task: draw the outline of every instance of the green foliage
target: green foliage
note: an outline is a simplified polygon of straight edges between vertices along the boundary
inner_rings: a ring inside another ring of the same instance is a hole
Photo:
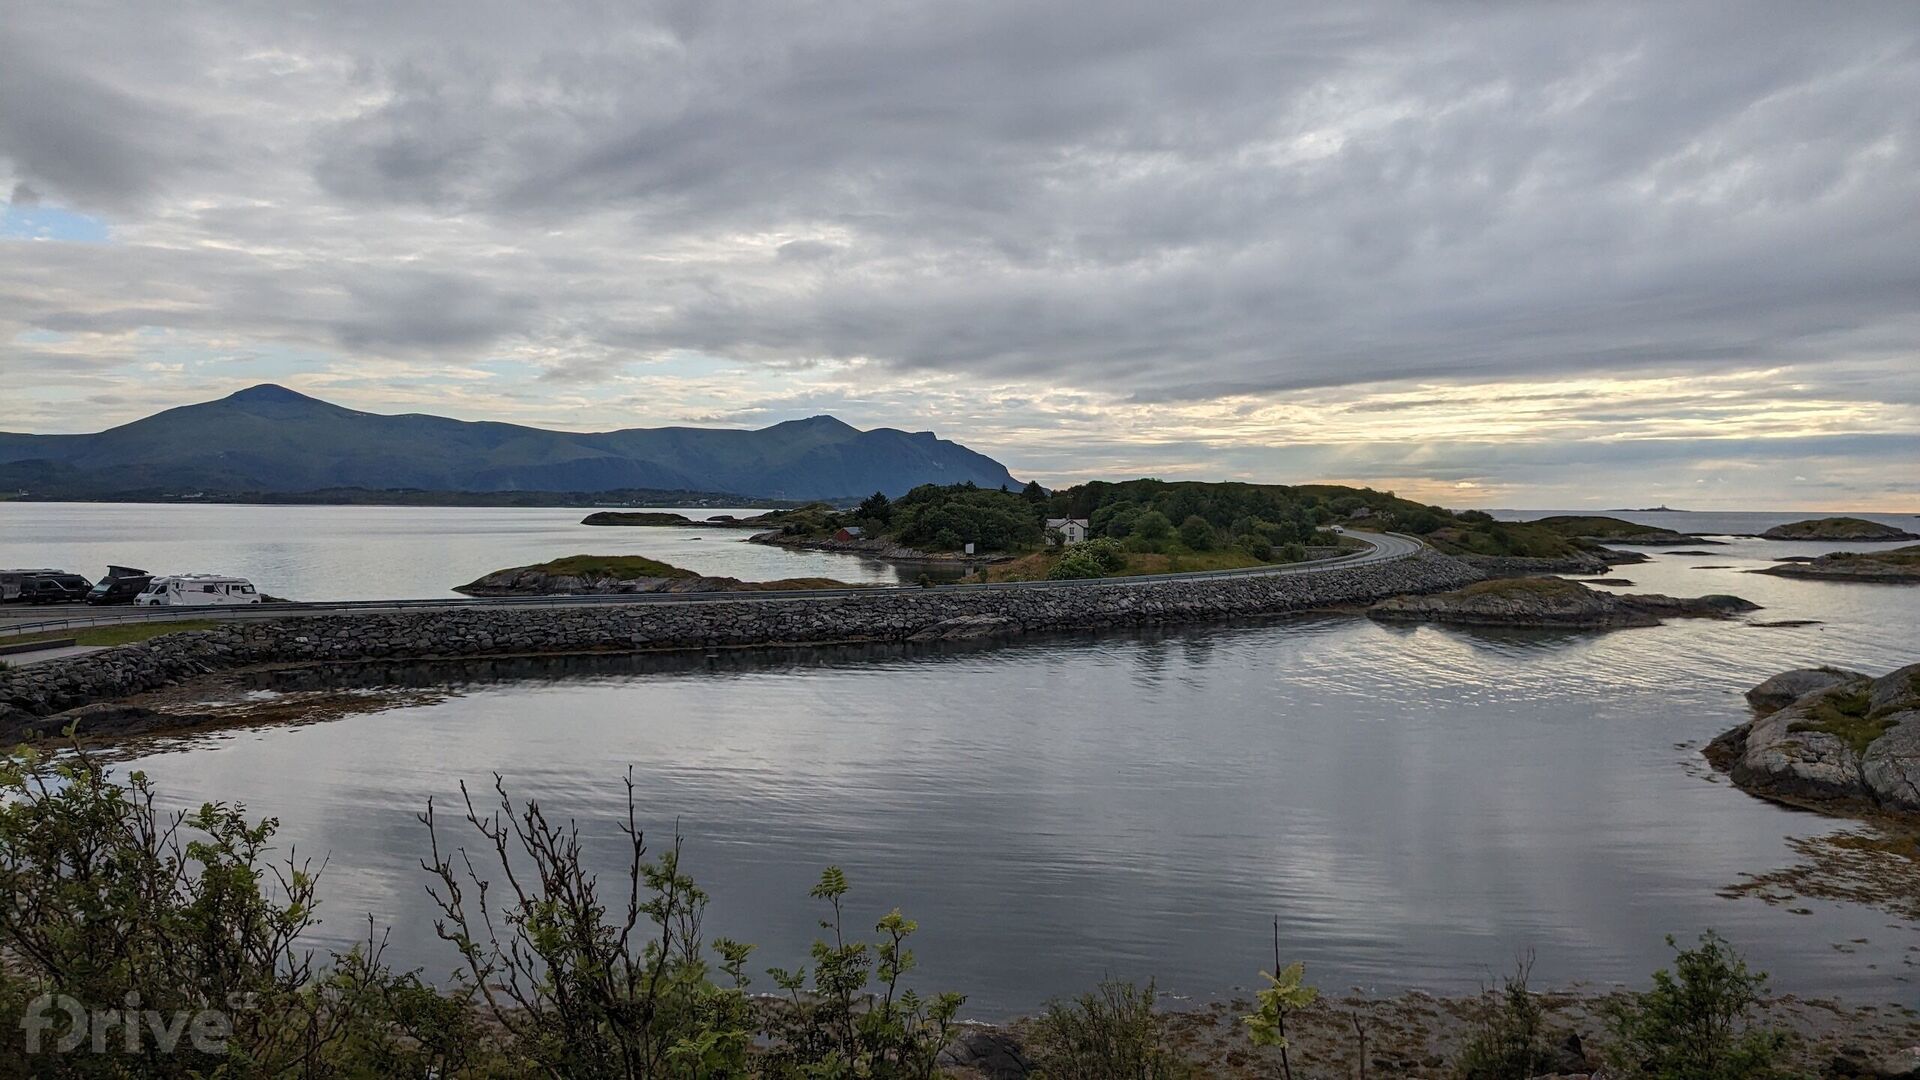
[[[1653,989],[1615,1004],[1608,1017],[1616,1040],[1616,1064],[1624,1075],[1659,1080],[1757,1080],[1784,1075],[1781,1060],[1789,1039],[1785,1032],[1753,1026],[1750,1016],[1766,984],[1766,975],[1749,971],[1744,959],[1717,935],[1708,931],[1694,949],[1680,950],[1671,936],[1667,941],[1677,952],[1673,969],[1655,972]]]
[[[1145,988],[1115,980],[1104,980],[1095,991],[1066,1002],[1052,1001],[1032,1026],[1031,1042],[1038,1073],[1048,1080],[1109,1080],[1123,1077],[1132,1080],[1180,1080],[1194,1072],[1169,1045],[1164,1019],[1154,1008],[1157,994],[1151,981]]]
[[[1066,546],[1057,562],[1048,569],[1047,578],[1053,580],[1088,579],[1111,575],[1124,569],[1128,563],[1126,549],[1117,541],[1105,537]]]
[[[787,998],[771,1031],[777,1040],[762,1063],[772,1075],[803,1077],[865,1077],[922,1080],[937,1075],[935,1060],[947,1041],[964,997],[947,992],[926,1000],[900,982],[917,961],[904,943],[919,927],[896,908],[876,922],[877,942],[846,940],[844,899],[851,887],[839,867],[828,867],[809,895],[827,902],[833,914],[819,924],[831,937],[814,941],[811,951],[814,973],[809,987],[807,970],[767,969]]]
[[[1149,544],[1163,544],[1173,536],[1173,528],[1171,520],[1164,514],[1157,510],[1147,510],[1137,514],[1132,521],[1132,537]]]
[[[94,1009],[145,1008],[170,1016],[216,1008],[233,1026],[225,1047],[203,1051],[184,1042],[167,1053],[151,1038],[126,1039],[116,1026],[102,1053],[28,1054],[24,1027],[0,1023],[0,1076],[576,1077],[672,1078],[766,1077],[925,1080],[964,999],[949,993],[925,999],[902,982],[916,964],[906,942],[918,927],[896,910],[877,920],[873,942],[849,942],[842,933],[847,878],[831,867],[812,894],[832,905],[831,938],[813,946],[813,974],[774,972],[788,1000],[772,1005],[748,997],[750,945],[701,934],[706,896],[682,869],[679,843],[651,859],[637,825],[631,777],[626,818],[627,872],[609,892],[585,867],[578,828],[551,822],[536,802],[515,803],[495,777],[496,804],[483,813],[463,787],[465,827],[480,843],[450,845],[430,803],[425,813],[437,931],[461,959],[453,987],[442,990],[383,966],[379,939],[321,962],[297,940],[314,921],[317,875],[304,863],[270,864],[265,857],[277,823],[248,821],[243,808],[214,802],[188,814],[161,814],[146,778],[135,772],[121,785],[79,750],[55,762],[23,751],[0,764],[0,1008],[15,1018],[40,994],[64,994]],[[57,1024],[38,1035],[45,1051],[66,1031]]]
[[[91,757],[78,750],[53,761],[24,750],[0,763],[0,942],[5,942],[0,991],[9,1018],[23,1016],[28,1001],[44,994],[64,995],[92,1009],[146,1009],[169,1019],[216,1011],[231,1028],[222,1053],[184,1038],[167,1053],[154,1038],[138,1038],[128,1051],[124,1028],[112,1029],[107,1053],[33,1055],[37,1075],[185,1077],[227,1069],[227,1075],[335,1075],[372,1061],[359,1038],[371,1024],[355,1022],[410,1003],[409,983],[380,966],[378,942],[319,966],[296,940],[314,921],[317,874],[303,861],[268,862],[276,821],[249,822],[241,806],[210,802],[191,812],[161,813],[147,777],[135,771],[121,786]],[[444,1043],[430,1039],[388,1047],[379,1057],[395,1075],[415,1074],[444,1059]],[[0,1025],[0,1075],[11,1074],[6,1062],[28,1062],[26,1030],[12,1022]],[[54,1027],[37,1034],[42,1052],[70,1029],[63,1013]],[[399,1016],[376,1023],[384,1032],[396,1029]]]
[[[1543,1008],[1528,988],[1531,960],[1521,962],[1497,993],[1491,991],[1456,1064],[1456,1075],[1463,1080],[1526,1080],[1547,1071],[1548,1049],[1543,1038]]]
[[[1304,964],[1295,961],[1278,973],[1262,972],[1269,985],[1256,992],[1257,1011],[1242,1018],[1251,1040],[1257,1046],[1267,1046],[1285,1049],[1288,1045],[1285,1029],[1286,1016],[1313,1004],[1319,997],[1318,989],[1304,984]]]
[[[876,491],[860,503],[854,511],[854,516],[863,520],[881,525],[888,523],[892,516],[892,503],[884,493]]]
[[[1276,551],[1276,561],[1284,563],[1300,562],[1306,559],[1307,555],[1305,547],[1301,543],[1294,542],[1283,545]]]
[[[891,536],[908,547],[946,551],[958,550],[967,542],[976,543],[978,551],[1004,551],[1036,546],[1042,541],[1042,505],[1020,495],[965,484],[948,486],[921,485],[892,503]]]
[[[1193,551],[1206,551],[1212,549],[1216,541],[1215,528],[1204,518],[1198,515],[1189,515],[1182,523],[1179,530],[1180,541]]]

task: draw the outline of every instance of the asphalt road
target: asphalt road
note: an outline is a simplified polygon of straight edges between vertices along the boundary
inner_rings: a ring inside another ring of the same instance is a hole
[[[675,604],[725,602],[778,602],[857,595],[918,586],[871,586],[855,588],[747,592],[675,593],[295,603],[215,607],[22,608],[14,605],[0,610],[0,640],[21,635],[135,622],[249,619],[331,614],[368,614],[454,610],[479,606],[514,608],[624,604]],[[936,586],[942,590],[990,590],[1145,585],[1164,581],[1311,574],[1410,557],[1423,547],[1419,540],[1398,534],[1362,532],[1349,529],[1345,534],[1373,545],[1363,552],[1307,563],[1228,570],[1078,580],[992,583]]]

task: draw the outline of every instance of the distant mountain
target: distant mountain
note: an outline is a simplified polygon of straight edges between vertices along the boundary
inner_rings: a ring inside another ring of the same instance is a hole
[[[931,433],[884,428],[862,431],[824,414],[756,430],[677,427],[576,434],[495,422],[470,422],[422,414],[385,415],[354,411],[274,385],[259,385],[211,402],[175,408],[93,435],[0,434],[0,488],[85,498],[138,490],[285,493],[335,488],[410,488],[445,492],[668,490],[720,492],[774,499],[831,499],[882,491],[894,496],[925,482],[1018,486],[1003,464]]]

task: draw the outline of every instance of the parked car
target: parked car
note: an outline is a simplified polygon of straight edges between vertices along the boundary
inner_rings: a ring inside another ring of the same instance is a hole
[[[37,577],[66,574],[66,571],[48,568],[36,569],[0,569],[0,602],[15,602],[23,600],[22,587],[26,581]]]
[[[142,606],[223,606],[261,603],[261,596],[251,582],[244,578],[207,574],[155,576],[135,601]]]
[[[21,583],[20,599],[31,604],[72,603],[84,600],[93,583],[80,575],[60,573],[34,576]]]
[[[146,591],[153,577],[144,570],[118,566],[109,566],[107,575],[98,581],[86,595],[85,600],[88,605],[112,605],[133,603],[140,594]]]

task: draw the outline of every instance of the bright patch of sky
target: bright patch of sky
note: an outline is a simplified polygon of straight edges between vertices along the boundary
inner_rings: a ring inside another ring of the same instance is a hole
[[[0,238],[75,243],[105,243],[111,238],[108,226],[99,218],[53,206],[15,204],[0,206]]]

